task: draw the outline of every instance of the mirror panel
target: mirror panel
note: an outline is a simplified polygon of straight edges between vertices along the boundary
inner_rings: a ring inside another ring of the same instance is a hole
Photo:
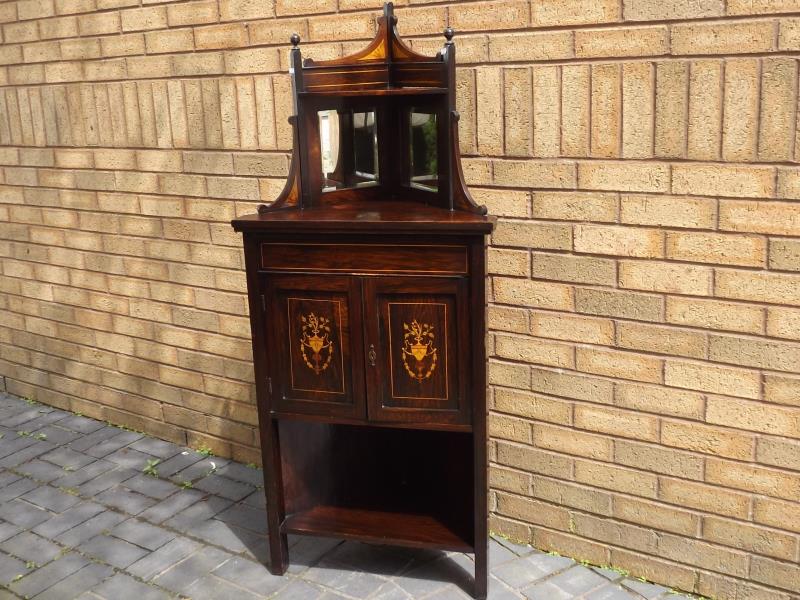
[[[378,150],[376,116],[375,110],[362,111],[340,110],[331,109],[318,112],[320,151],[322,179],[322,191],[327,192],[339,189],[378,185]]]
[[[432,112],[426,112],[413,108],[409,111],[410,177],[410,184],[415,187],[431,191],[438,191],[438,159],[437,126],[436,114]]]

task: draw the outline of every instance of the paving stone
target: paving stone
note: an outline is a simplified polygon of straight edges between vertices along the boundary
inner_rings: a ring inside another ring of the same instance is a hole
[[[47,442],[39,441],[34,441],[32,444],[26,447],[0,459],[0,468],[14,468],[33,459],[43,455],[53,450],[55,446]]]
[[[41,482],[49,483],[59,478],[64,476],[67,472],[61,467],[52,463],[38,459],[34,459],[17,467],[18,471],[26,476]]]
[[[166,477],[171,478],[173,475],[202,460],[203,457],[192,451],[185,450],[159,464],[159,473],[161,477]]]
[[[95,458],[74,450],[67,447],[58,448],[42,456],[42,459],[63,467],[71,468],[76,470],[87,465],[96,460]]]
[[[54,586],[58,585],[60,581],[89,564],[88,560],[76,553],[69,553],[26,575],[20,580],[11,584],[11,589],[21,596],[32,597]]]
[[[43,485],[25,494],[21,498],[38,506],[56,513],[61,513],[80,502],[80,499],[51,486]]]
[[[15,432],[13,432],[0,439],[0,459],[3,459],[9,456],[17,453],[24,449],[36,444],[36,440],[30,437],[24,436],[20,436]]]
[[[202,479],[218,473],[218,469],[226,467],[229,462],[225,458],[213,457],[204,457],[170,476],[173,481],[190,481],[196,483]]]
[[[225,580],[210,575],[206,575],[186,588],[185,594],[193,600],[218,600],[222,598],[235,598],[238,600],[261,600],[264,596],[258,596],[235,586]]]
[[[585,596],[586,600],[641,600],[641,596],[637,594],[635,595],[617,585],[609,584],[597,589]]]
[[[621,573],[607,568],[593,566],[591,569],[602,576],[611,581],[615,581],[623,577]]]
[[[47,441],[58,446],[63,445],[80,438],[80,434],[60,427],[60,422],[56,425],[47,425],[33,431],[34,437],[43,435]]]
[[[108,531],[127,518],[119,513],[107,510],[78,525],[56,536],[55,540],[67,546],[77,546],[83,542],[92,538],[104,531]]]
[[[32,531],[44,537],[52,538],[71,529],[76,526],[101,513],[106,509],[102,506],[89,501],[84,501],[36,526]]]
[[[32,600],[64,600],[77,597],[94,587],[113,574],[113,569],[109,566],[93,563],[90,564],[73,574],[65,578],[56,586],[54,586],[34,597]]]
[[[282,589],[273,597],[282,600],[321,600],[327,592],[316,586],[304,580],[295,580],[287,582],[287,586]]]
[[[471,589],[473,582],[474,563],[463,554],[453,554],[434,561],[430,561],[393,579],[394,583],[415,598],[426,593],[440,590],[449,587],[454,587],[466,590]]]
[[[219,521],[211,519],[194,527],[189,532],[192,536],[203,540],[210,544],[222,547],[233,553],[243,553],[248,552],[255,553],[259,543],[263,545],[264,539],[258,537],[254,534],[225,524]]]
[[[197,482],[194,487],[201,490],[235,501],[241,500],[250,494],[254,491],[254,487],[248,484],[237,482],[221,476],[215,475],[203,479]]]
[[[14,580],[19,575],[23,575],[28,572],[25,562],[2,552],[0,552],[0,584],[8,584]]]
[[[31,561],[40,565],[44,564],[54,559],[61,551],[61,547],[46,539],[27,531],[23,531],[17,535],[1,543],[0,547],[3,551],[26,561]]]
[[[178,513],[164,523],[168,526],[183,531],[189,530],[210,519],[220,512],[232,505],[232,501],[214,496],[209,496],[195,503],[186,509]]]
[[[99,494],[95,497],[96,501],[103,504],[117,509],[130,515],[137,515],[143,511],[156,503],[156,500],[120,486],[107,490]]]
[[[154,460],[152,456],[128,447],[123,447],[103,457],[105,460],[113,462],[122,467],[142,472],[147,465],[149,460]]]
[[[0,542],[12,537],[22,531],[19,527],[11,523],[0,521]]]
[[[172,540],[155,551],[151,553],[127,567],[126,571],[145,580],[149,580],[164,572],[170,567],[187,557],[199,549],[201,545],[194,541],[184,537],[177,537]]]
[[[431,595],[426,596],[426,600],[465,600],[473,597],[465,591],[457,587],[451,585],[438,591]],[[492,593],[488,596],[493,600],[501,600],[501,598],[497,593]]]
[[[286,578],[272,575],[263,564],[237,557],[227,561],[215,569],[212,574],[235,584],[259,595],[268,596],[286,585]]]
[[[575,564],[572,559],[537,552],[528,556],[520,558],[502,565],[493,570],[494,574],[501,580],[515,589],[519,589],[541,578],[565,569]]]
[[[117,467],[98,476],[76,487],[83,496],[94,496],[117,485],[138,474],[138,472],[128,469]]]
[[[140,474],[125,481],[123,485],[127,488],[155,499],[162,500],[182,489],[170,481],[148,475]]]
[[[131,448],[165,460],[184,450],[181,447],[169,442],[149,437],[144,437],[130,445]]]
[[[180,489],[179,491],[141,513],[139,517],[145,519],[149,522],[159,524],[191,506],[203,500],[208,495],[195,490],[187,489]]]
[[[537,600],[541,598],[567,599],[587,593],[602,585],[607,585],[607,580],[588,568],[578,565],[556,575],[542,582],[521,590],[526,597]]]
[[[184,592],[190,585],[231,558],[230,554],[214,548],[205,547],[174,565],[163,573],[153,579],[153,582],[165,588],[178,593]]]
[[[628,578],[621,581],[621,585],[624,587],[634,591],[648,600],[652,600],[664,593],[669,592],[668,588],[658,585],[649,583],[634,579]]]
[[[174,538],[176,534],[167,530],[159,528],[153,525],[133,519],[129,519],[114,527],[111,531],[111,535],[132,543],[152,551],[156,550]]]
[[[28,423],[42,415],[37,408],[32,407],[18,412],[12,416],[3,420],[3,425],[11,429],[15,428],[19,429],[21,425]]]
[[[0,489],[2,489],[18,480],[23,478],[19,475],[10,471],[0,471]]]
[[[217,469],[217,473],[233,480],[250,484],[255,487],[264,485],[264,477],[263,470],[259,468],[255,468],[231,461],[225,465]]]
[[[123,569],[148,554],[147,550],[139,547],[124,540],[106,535],[101,534],[81,544],[79,548],[83,553],[93,556],[118,568]]]
[[[215,518],[227,524],[236,526],[263,535],[267,534],[267,517],[265,508],[260,510],[243,504],[236,504],[218,514]]]
[[[104,458],[110,454],[142,438],[142,434],[111,428],[118,433],[112,437],[109,437],[99,443],[89,447],[83,450],[88,454],[96,458]]]
[[[166,600],[172,596],[164,591],[140,582],[136,580],[128,575],[121,573],[117,573],[92,589],[93,593],[102,598],[109,600],[131,599],[142,600]]]
[[[290,552],[291,560],[288,568],[288,572],[293,574],[300,573],[317,564],[326,555],[331,551],[343,543],[341,540],[330,538],[318,538],[306,536],[295,536],[299,538],[295,543],[290,545]]]
[[[499,544],[510,550],[519,556],[524,556],[532,553],[536,550],[528,545],[518,544],[504,538],[497,536],[490,536],[490,544]]]
[[[0,490],[0,503],[7,502],[25,494],[39,487],[38,483],[30,479],[25,478],[21,478]]]
[[[51,518],[52,514],[45,510],[19,499],[16,499],[9,502],[0,503],[0,518],[12,523],[24,529],[30,529]]]
[[[51,483],[57,486],[71,488],[75,488],[115,468],[117,464],[100,459],[81,468],[72,470],[69,469],[63,470],[61,476]]]
[[[305,572],[303,579],[331,588],[348,596],[358,598],[366,598],[374,594],[385,583],[385,579],[368,572],[364,572],[343,567],[337,567],[335,563],[323,561],[319,562],[319,567]]]
[[[519,556],[510,549],[497,543],[492,543],[490,540],[489,549],[488,561],[490,569],[515,559]]]
[[[103,428],[107,426],[105,423],[83,416],[73,414],[59,421],[59,426],[85,435]]]
[[[266,506],[266,501],[264,489],[257,489],[251,494],[242,500],[243,503],[258,509],[264,510]]]
[[[109,440],[120,434],[120,430],[116,428],[103,424],[102,427],[87,435],[83,436],[69,445],[74,450],[80,452],[84,452],[91,448],[95,448]],[[107,454],[121,447],[115,445],[113,448],[109,449]]]

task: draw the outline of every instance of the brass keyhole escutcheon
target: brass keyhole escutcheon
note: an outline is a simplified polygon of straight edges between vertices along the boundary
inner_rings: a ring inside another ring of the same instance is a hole
[[[369,353],[368,351],[368,356],[370,363],[371,366],[376,366],[376,357],[377,357],[375,349],[373,344],[370,344]]]

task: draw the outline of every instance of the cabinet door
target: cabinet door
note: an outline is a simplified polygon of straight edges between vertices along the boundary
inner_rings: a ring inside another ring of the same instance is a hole
[[[367,393],[369,419],[375,421],[444,424],[468,424],[470,420],[470,405],[467,393],[469,376],[465,369],[468,362],[469,330],[466,312],[466,279],[461,278],[365,277],[365,349],[367,357]]]
[[[268,357],[273,387],[273,409],[277,412],[311,414],[352,418],[365,418],[364,393],[360,281],[356,278],[344,276],[310,275],[286,275],[266,274],[265,279],[265,294],[269,335]]]

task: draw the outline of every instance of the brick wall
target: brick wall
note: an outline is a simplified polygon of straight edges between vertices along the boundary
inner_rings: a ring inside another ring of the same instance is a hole
[[[465,170],[476,197],[500,217],[490,252],[491,501],[493,529],[544,548],[628,569],[635,574],[718,598],[787,600],[800,594],[800,193],[797,53],[800,49],[799,0],[625,0],[507,0],[498,2],[398,3],[399,28],[422,53],[438,50],[447,18],[457,31],[459,97]],[[290,102],[286,60],[289,32],[300,32],[304,54],[321,59],[356,50],[373,36],[377,0],[190,0],[24,0],[0,2],[0,175],[0,372],[9,391],[249,462],[258,458],[240,241],[227,222],[277,195],[287,171]]]

